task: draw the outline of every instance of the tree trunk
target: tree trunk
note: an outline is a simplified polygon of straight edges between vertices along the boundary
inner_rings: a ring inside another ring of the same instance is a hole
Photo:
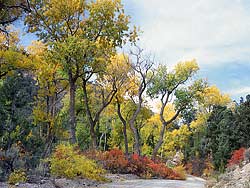
[[[171,119],[167,121],[165,120],[163,114],[164,114],[164,110],[167,103],[168,102],[165,102],[161,109],[160,116],[162,124],[162,126],[159,139],[156,145],[153,150],[152,157],[154,159],[156,158],[158,151],[163,143],[165,132],[166,129],[168,125],[172,123],[178,116],[183,109],[179,109]]]
[[[128,146],[127,132],[126,129],[127,131],[126,124],[124,124],[123,127],[123,134],[124,138],[125,150],[125,155],[128,156],[129,155]]]
[[[139,98],[139,104],[138,102],[137,108],[132,117],[129,121],[129,124],[134,136],[135,146],[134,144],[135,148],[135,152],[139,155],[141,155],[141,151],[140,138],[138,129],[135,126],[135,122],[137,117],[141,110],[142,101],[141,94],[142,96],[142,91]]]
[[[70,101],[69,114],[70,118],[69,116],[70,132],[70,141],[72,144],[76,143],[76,124],[75,107],[75,92],[76,88],[75,83],[71,78],[70,83]]]
[[[90,129],[91,143],[91,147],[93,150],[97,149],[97,139],[96,135],[95,128],[94,129],[96,122],[95,124],[94,122],[90,124]]]
[[[120,119],[123,125],[123,134],[124,138],[125,150],[125,154],[127,157],[129,153],[128,149],[128,145],[127,132],[127,123],[126,121],[123,117],[121,113],[121,105],[118,100],[118,98],[116,98],[117,100],[117,112]]]
[[[157,154],[163,142],[165,132],[166,126],[167,125],[163,124],[160,132],[160,136],[158,141],[153,150],[152,154],[152,158],[155,159],[156,159]]]
[[[134,121],[131,121],[130,123],[130,127],[133,132],[135,141],[135,146],[134,144],[135,148],[135,153],[139,155],[141,155],[140,142],[140,140],[137,129],[134,124]]]
[[[91,144],[91,148],[95,150],[96,148],[97,150],[97,139],[95,129],[96,121],[94,120],[93,119],[92,115],[90,110],[88,97],[87,90],[87,81],[83,79],[82,78],[83,84],[82,82],[82,86],[84,97],[84,101],[86,110],[86,114],[88,119],[90,128]]]
[[[108,94],[106,98],[103,96],[102,100],[102,104],[99,109],[95,112],[91,112],[89,100],[87,90],[87,79],[86,81],[83,77],[82,82],[82,86],[84,97],[84,101],[86,112],[87,117],[89,122],[90,127],[91,143],[92,149],[97,149],[97,137],[95,127],[99,121],[100,117],[100,116],[103,111],[111,102],[117,91],[117,89],[116,88],[111,91],[112,92]]]

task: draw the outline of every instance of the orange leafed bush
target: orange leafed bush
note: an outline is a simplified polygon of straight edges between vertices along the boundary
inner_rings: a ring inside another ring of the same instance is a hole
[[[153,163],[153,161],[147,157],[143,157],[136,154],[132,154],[129,161],[128,172],[137,175],[141,177],[147,178],[151,177],[151,173],[148,165],[152,163]]]
[[[177,178],[175,172],[174,174],[173,170],[165,166],[165,164],[161,163],[151,163],[149,164],[148,165],[148,166],[151,172],[153,177],[157,177],[166,178],[174,179]]]
[[[130,159],[129,167],[129,171],[130,173],[138,175],[138,176],[146,178],[155,177],[167,179],[185,179],[183,174],[181,174],[177,171],[172,170],[172,169],[167,167],[164,163],[156,161],[154,161],[145,156],[143,157],[136,154],[133,154]]]
[[[239,165],[244,159],[244,154],[246,149],[245,148],[241,148],[239,149],[234,151],[230,160],[228,160],[228,164],[227,166],[229,167],[235,165]]]
[[[108,151],[101,153],[103,152],[89,152],[84,154],[88,156],[88,157],[98,161],[98,163],[102,164],[103,168],[113,173],[129,173],[137,175],[144,178],[148,178],[155,177],[169,179],[185,179],[183,174],[184,172],[180,170],[176,169],[177,170],[171,170],[173,169],[167,167],[164,163],[158,161],[154,161],[149,158],[145,156],[140,156],[136,154],[132,154],[131,156],[127,157],[125,155],[121,150],[117,149],[113,149],[113,150]]]
[[[122,151],[117,149],[114,149],[104,153],[102,157],[103,164],[105,169],[106,169],[112,172],[113,173],[126,173],[129,161],[128,160]]]
[[[203,175],[203,171],[206,167],[206,163],[205,160],[197,157],[194,158],[188,162],[185,166],[186,167],[186,171],[190,174],[194,175],[195,176],[199,176],[199,177]]]
[[[203,171],[203,177],[210,177],[214,172],[214,164],[213,166],[211,158],[207,158],[205,162],[205,169]]]

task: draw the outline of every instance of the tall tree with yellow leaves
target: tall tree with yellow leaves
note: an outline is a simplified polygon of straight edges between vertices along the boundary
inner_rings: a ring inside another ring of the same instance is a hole
[[[140,47],[136,46],[136,50],[130,52],[130,59],[127,60],[131,62],[131,66],[133,70],[133,77],[134,81],[133,90],[132,88],[128,94],[128,95],[133,102],[136,106],[136,108],[128,122],[129,122],[130,129],[132,130],[134,138],[135,143],[134,145],[136,154],[141,155],[141,146],[140,135],[138,129],[138,127],[136,127],[136,120],[142,109],[145,101],[144,99],[144,95],[146,92],[147,87],[153,78],[154,75],[153,70],[154,60],[151,56],[146,56],[143,51]]]
[[[76,126],[75,103],[76,82],[80,78],[82,78],[84,90],[87,86],[87,85],[94,75],[101,74],[106,66],[110,61],[110,57],[115,53],[117,47],[122,46],[127,39],[133,40],[137,37],[136,32],[128,32],[129,17],[124,14],[124,10],[120,0],[100,0],[91,2],[83,0],[46,0],[44,1],[30,0],[31,13],[26,18],[26,23],[29,27],[29,32],[36,32],[41,39],[46,42],[50,42],[50,48],[54,57],[61,65],[62,69],[66,76],[69,83],[70,97],[69,120],[71,136],[71,142],[76,143],[75,130]]]
[[[28,47],[29,57],[32,61],[33,65],[33,69],[32,71],[39,87],[38,92],[36,98],[36,106],[33,108],[34,124],[40,127],[40,132],[39,137],[43,140],[45,144],[45,148],[43,152],[42,157],[44,158],[48,157],[52,149],[52,145],[55,141],[56,132],[60,126],[59,115],[60,110],[62,105],[61,102],[65,94],[65,90],[67,89],[68,85],[67,81],[61,76],[59,71],[61,67],[60,63],[54,62],[50,54],[46,45],[40,41],[34,41],[31,46]]]

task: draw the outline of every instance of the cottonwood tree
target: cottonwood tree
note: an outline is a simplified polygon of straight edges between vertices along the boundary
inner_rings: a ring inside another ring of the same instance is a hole
[[[191,103],[192,99],[192,92],[187,88],[182,87],[193,75],[199,68],[195,60],[190,61],[182,62],[176,65],[173,71],[168,70],[167,66],[163,65],[159,66],[154,77],[153,78],[149,86],[148,91],[149,95],[153,98],[160,98],[161,103],[160,116],[161,121],[162,125],[158,141],[154,148],[152,153],[152,157],[155,158],[164,140],[164,136],[165,132],[168,127],[179,115],[187,106],[187,105]],[[175,97],[175,102],[174,100],[176,111],[174,115],[168,119],[165,119],[164,115],[165,109],[167,104],[171,102],[171,98]]]
[[[111,103],[114,98],[119,90],[125,86],[129,67],[124,63],[125,61],[122,55],[117,55],[112,57],[110,63],[104,71],[103,74],[99,74],[97,79],[95,79],[91,84],[90,82],[87,88],[86,84],[87,84],[83,78],[82,83],[82,88],[84,100],[84,104],[89,125],[90,125],[90,132],[92,143],[92,148],[96,149],[97,145],[97,137],[96,133],[95,128],[100,119],[101,114]],[[90,88],[95,96],[92,100],[92,105],[89,93]]]
[[[124,84],[123,85],[122,87],[119,87],[117,92],[115,96],[115,100],[114,102],[117,108],[117,110],[116,111],[119,118],[122,123],[123,127],[122,131],[123,133],[124,142],[125,150],[125,154],[127,157],[129,153],[128,138],[127,131],[128,113],[124,114],[122,108],[127,102],[128,104],[128,99],[125,97],[129,90],[133,90],[134,83],[133,70],[131,66],[130,61],[126,61],[127,57],[128,58],[125,54],[119,56],[119,61],[117,62],[116,73],[116,74],[121,75],[122,80]]]
[[[130,52],[131,66],[133,70],[134,84],[135,84],[128,94],[128,95],[132,101],[136,104],[136,108],[128,122],[129,122],[130,129],[132,130],[134,138],[135,143],[134,148],[135,146],[135,151],[139,156],[141,153],[141,148],[140,137],[138,129],[135,124],[137,118],[143,106],[144,101],[145,102],[143,98],[146,91],[146,89],[148,85],[151,81],[153,77],[153,73],[152,68],[154,64],[154,59],[149,56],[145,56],[147,55],[143,54],[143,50],[137,46],[136,45],[136,50]]]
[[[31,13],[26,18],[26,23],[29,27],[29,32],[34,32],[45,42],[49,42],[53,55],[62,65],[62,70],[67,78],[69,83],[70,97],[69,120],[72,143],[76,142],[75,133],[76,124],[75,105],[75,101],[76,83],[80,77],[83,83],[83,87],[87,87],[88,81],[102,71],[103,69],[109,61],[111,56],[115,53],[116,47],[122,46],[128,36],[131,41],[137,37],[136,32],[128,32],[129,16],[125,15],[123,7],[119,0],[108,0],[88,2],[89,1],[70,0],[60,1],[62,0],[41,1],[31,0],[30,3]]]

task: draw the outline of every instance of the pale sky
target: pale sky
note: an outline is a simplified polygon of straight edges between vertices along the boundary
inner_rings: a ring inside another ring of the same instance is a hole
[[[195,58],[200,66],[200,71],[199,76],[207,78],[210,84],[216,84],[223,92],[231,95],[233,99],[239,99],[239,97],[250,93],[250,0],[155,0],[123,0],[127,12],[132,18],[132,24],[139,26],[143,32],[141,36],[141,46],[155,55],[159,61],[168,65],[172,66],[180,60],[189,60]]]

